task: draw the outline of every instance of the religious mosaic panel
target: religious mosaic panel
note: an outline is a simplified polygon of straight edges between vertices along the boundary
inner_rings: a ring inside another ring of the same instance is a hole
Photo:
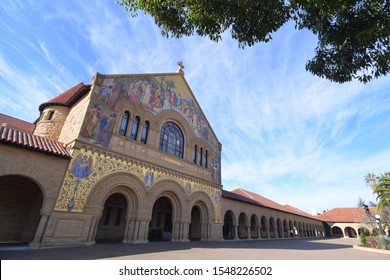
[[[72,160],[67,171],[56,205],[55,210],[61,211],[78,212],[83,212],[88,198],[92,190],[100,180],[109,175],[117,173],[128,173],[133,175],[142,180],[148,189],[161,180],[167,179],[176,181],[185,191],[189,195],[196,191],[201,191],[207,193],[213,203],[215,211],[215,220],[220,221],[221,203],[221,190],[209,186],[205,184],[196,183],[192,181],[164,174],[161,172],[130,163],[82,150],[75,150],[73,156]]]
[[[93,144],[107,148],[111,148],[111,139],[114,132],[114,127],[124,113],[115,111],[115,106],[119,101],[126,100],[138,105],[156,115],[165,110],[173,110],[179,113],[186,119],[196,136],[201,138],[209,143],[213,149],[214,158],[212,159],[213,175],[212,179],[219,184],[221,183],[221,168],[220,163],[221,159],[218,141],[210,128],[205,116],[203,115],[186,83],[181,75],[161,76],[140,76],[134,77],[112,76],[106,76],[98,74],[94,85],[90,104],[80,132],[80,137]]]

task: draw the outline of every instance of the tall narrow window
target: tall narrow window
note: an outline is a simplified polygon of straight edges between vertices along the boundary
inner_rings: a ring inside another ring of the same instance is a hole
[[[49,111],[49,114],[47,120],[52,120],[54,116],[55,112],[56,111]]]
[[[110,220],[111,212],[111,207],[107,207],[106,211],[105,215],[106,213],[105,218],[103,224],[104,225],[108,225]]]
[[[195,145],[193,155],[193,163],[196,164],[197,162],[197,157],[198,149],[197,145]]]
[[[115,224],[116,226],[120,225],[121,220],[122,216],[122,208],[118,208],[117,211],[116,219]]]
[[[119,130],[119,134],[125,136],[127,131],[128,124],[130,116],[129,112],[125,111],[122,117],[122,118]]]
[[[200,150],[199,161],[199,165],[201,165],[202,167],[203,161],[203,149],[201,146]]]
[[[204,163],[204,167],[207,168],[208,168],[208,150],[205,151]]]
[[[148,120],[147,122],[146,120],[143,127],[142,126],[141,138],[141,142],[145,144],[146,144],[148,136],[149,124]]]
[[[183,158],[184,146],[184,138],[183,134],[181,130],[175,123],[171,122],[166,122],[162,127],[160,137],[159,149],[163,151],[180,158]]]
[[[130,138],[134,140],[136,140],[137,139],[139,123],[140,122],[140,118],[137,116],[136,116],[134,121],[132,125],[131,135]]]

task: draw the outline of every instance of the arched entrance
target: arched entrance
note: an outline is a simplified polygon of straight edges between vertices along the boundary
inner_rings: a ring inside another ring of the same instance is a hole
[[[269,232],[270,238],[276,238],[276,231],[275,222],[273,218],[271,217],[269,221]]]
[[[172,228],[173,209],[172,205],[170,201],[167,197],[160,197],[154,204],[152,212],[152,218],[149,224],[149,228],[148,239],[150,241],[170,241],[172,238]]]
[[[120,242],[123,240],[126,223],[126,215],[128,206],[127,205],[127,201],[124,195],[119,193],[114,193],[108,197],[104,205],[102,216],[100,220],[98,225],[95,239],[97,243],[112,242]]]
[[[0,222],[1,226],[0,235],[0,243],[20,243],[29,242],[33,240],[37,228],[40,220],[40,211],[43,205],[43,195],[41,190],[37,184],[30,179],[20,176],[2,176],[0,179]]]
[[[238,238],[243,239],[247,239],[248,237],[248,221],[247,217],[245,213],[241,213],[239,216],[238,225]]]
[[[262,216],[261,219],[261,237],[263,238],[267,238],[269,237],[268,232],[268,225],[267,220],[265,216]]]
[[[358,229],[358,233],[359,237],[363,232],[365,232],[369,233],[369,230],[368,229],[364,227],[361,227]]]
[[[278,218],[277,221],[277,236],[278,238],[282,238],[283,236],[283,232],[281,220]]]
[[[251,216],[250,227],[251,238],[259,238],[259,224],[257,216],[254,214]]]
[[[191,222],[189,230],[189,238],[191,241],[200,240],[202,237],[202,225],[201,220],[202,220],[200,208],[198,206],[194,206],[192,209],[191,214]]]
[[[354,229],[351,227],[346,227],[344,231],[345,235],[345,237],[353,238],[357,238],[357,235],[355,229]]]
[[[332,228],[332,236],[335,237],[343,237],[343,233],[340,227],[335,226],[333,227]]]
[[[231,211],[227,211],[224,216],[223,234],[223,238],[226,239],[233,239],[235,238],[234,223],[233,215]]]

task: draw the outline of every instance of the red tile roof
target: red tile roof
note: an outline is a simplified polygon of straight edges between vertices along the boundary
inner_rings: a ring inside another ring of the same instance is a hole
[[[243,196],[247,197],[259,203],[260,205],[275,209],[281,210],[283,207],[283,206],[273,201],[258,194],[240,188],[232,191],[234,193],[239,194]]]
[[[0,125],[4,127],[7,127],[15,129],[28,133],[33,133],[33,132],[35,128],[35,124],[25,121],[6,115],[0,113]]]
[[[0,127],[0,143],[3,144],[11,145],[35,151],[59,157],[66,158],[71,158],[68,152],[62,144],[56,141],[48,139],[6,127]]]
[[[322,214],[318,216],[317,217],[323,221],[328,222],[339,222],[360,223],[366,221],[367,221],[368,217],[363,207],[354,207],[352,208],[335,208]],[[369,207],[370,213],[375,216],[376,212],[375,207]]]
[[[89,92],[91,85],[85,85],[83,84],[85,83],[81,82],[80,83],[65,91],[57,96],[46,102],[40,105],[39,110],[41,111],[48,106],[59,105],[63,106],[70,107],[72,106],[82,98],[85,94]]]
[[[239,188],[230,192],[223,190],[223,197],[241,201],[243,202],[261,206],[274,209],[281,211],[290,213],[318,220],[318,216],[313,216],[299,209],[289,205],[282,205],[260,195],[244,189]]]

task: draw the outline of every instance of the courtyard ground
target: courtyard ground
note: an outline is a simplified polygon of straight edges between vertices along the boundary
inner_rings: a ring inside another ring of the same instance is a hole
[[[226,241],[220,242],[204,242],[200,241],[190,242],[153,242],[142,244],[123,244],[119,243],[107,244],[97,244],[90,246],[59,248],[32,250],[22,246],[0,246],[0,260],[89,260],[104,259],[127,260],[390,260],[390,252],[380,252],[377,250],[366,250],[358,249],[359,239],[343,239],[325,238],[323,239],[288,239],[252,240]]]

